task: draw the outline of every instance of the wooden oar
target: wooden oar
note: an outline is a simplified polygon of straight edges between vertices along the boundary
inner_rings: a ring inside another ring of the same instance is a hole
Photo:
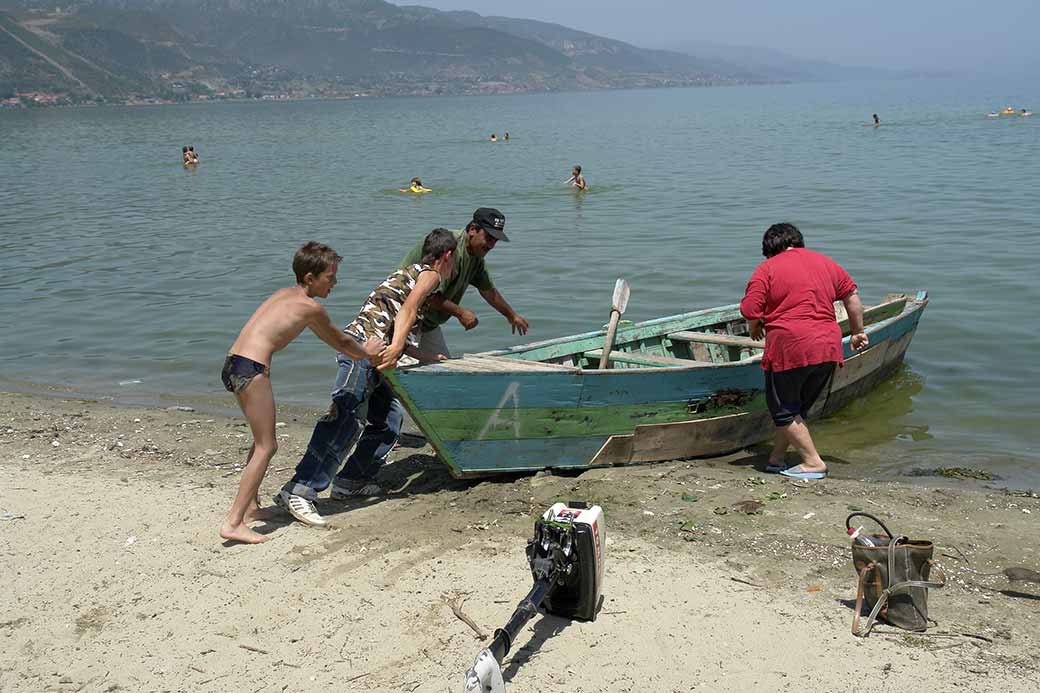
[[[620,316],[625,312],[629,298],[630,290],[628,283],[624,279],[618,278],[613,293],[611,314],[605,338],[603,350],[599,364],[600,369],[606,368],[609,361],[609,355],[612,348]]]

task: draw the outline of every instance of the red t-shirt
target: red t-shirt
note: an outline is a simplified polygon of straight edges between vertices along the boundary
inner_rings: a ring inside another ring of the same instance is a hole
[[[790,248],[762,262],[757,268],[748,283],[739,311],[747,320],[763,319],[767,335],[765,349],[761,363],[762,369],[777,372],[831,361],[843,363],[842,334],[835,317],[833,303],[850,295],[857,287],[848,273],[832,259],[822,254],[802,248]]]

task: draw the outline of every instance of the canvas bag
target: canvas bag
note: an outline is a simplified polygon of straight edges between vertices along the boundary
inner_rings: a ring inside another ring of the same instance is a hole
[[[852,625],[853,635],[866,638],[877,618],[902,629],[919,632],[925,631],[928,625],[927,606],[928,588],[944,586],[946,578],[940,566],[932,560],[934,546],[932,542],[893,535],[881,520],[871,514],[857,512],[849,515],[846,521],[846,528],[851,529],[853,518],[859,516],[872,520],[884,530],[885,534],[864,534],[875,546],[871,547],[853,543],[852,554],[854,567],[859,577],[856,604]],[[859,621],[864,601],[870,611],[865,627],[860,631]],[[929,580],[933,567],[939,574],[939,582]]]

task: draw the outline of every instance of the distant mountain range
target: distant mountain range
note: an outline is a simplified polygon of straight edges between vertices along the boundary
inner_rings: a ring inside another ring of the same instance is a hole
[[[757,83],[795,79],[804,72],[714,51],[650,50],[550,23],[390,4],[381,0],[77,0],[58,8],[54,0],[0,0],[0,99],[10,104],[124,101],[163,101],[239,97],[274,98],[317,96],[490,93],[508,93],[555,90]]]

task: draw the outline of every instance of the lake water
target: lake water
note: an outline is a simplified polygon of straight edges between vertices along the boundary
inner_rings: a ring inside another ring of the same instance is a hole
[[[504,320],[471,291],[464,302],[482,321],[471,333],[452,323],[446,333],[455,353],[500,347],[599,328],[608,316],[614,279],[625,276],[633,287],[627,318],[644,319],[737,301],[760,256],[760,236],[770,223],[787,219],[800,226],[810,247],[832,255],[852,273],[868,303],[890,291],[928,289],[932,298],[901,372],[879,390],[815,430],[821,450],[849,463],[843,474],[898,473],[917,466],[987,467],[1014,485],[1040,485],[1040,433],[1036,374],[1040,205],[1040,116],[987,118],[984,113],[1007,105],[1040,109],[1040,94],[1022,85],[949,80],[447,98],[207,104],[142,108],[0,111],[0,389],[21,389],[52,384],[123,401],[227,400],[217,376],[224,354],[253,308],[275,288],[292,283],[290,255],[305,239],[325,240],[347,258],[327,307],[337,323],[351,320],[368,291],[391,271],[408,248],[433,227],[460,228],[479,205],[503,210],[511,243],[498,245],[487,260],[499,289],[532,326],[527,338],[512,336]],[[335,370],[331,351],[310,334],[275,358],[275,392],[280,400],[323,405]],[[591,189],[580,195],[562,185],[574,163],[582,164]],[[396,193],[415,174],[436,191],[420,197]],[[188,172],[178,162],[184,144],[194,144],[203,161]],[[491,144],[488,134],[507,130],[512,140]],[[876,111],[882,127],[863,127]]]

